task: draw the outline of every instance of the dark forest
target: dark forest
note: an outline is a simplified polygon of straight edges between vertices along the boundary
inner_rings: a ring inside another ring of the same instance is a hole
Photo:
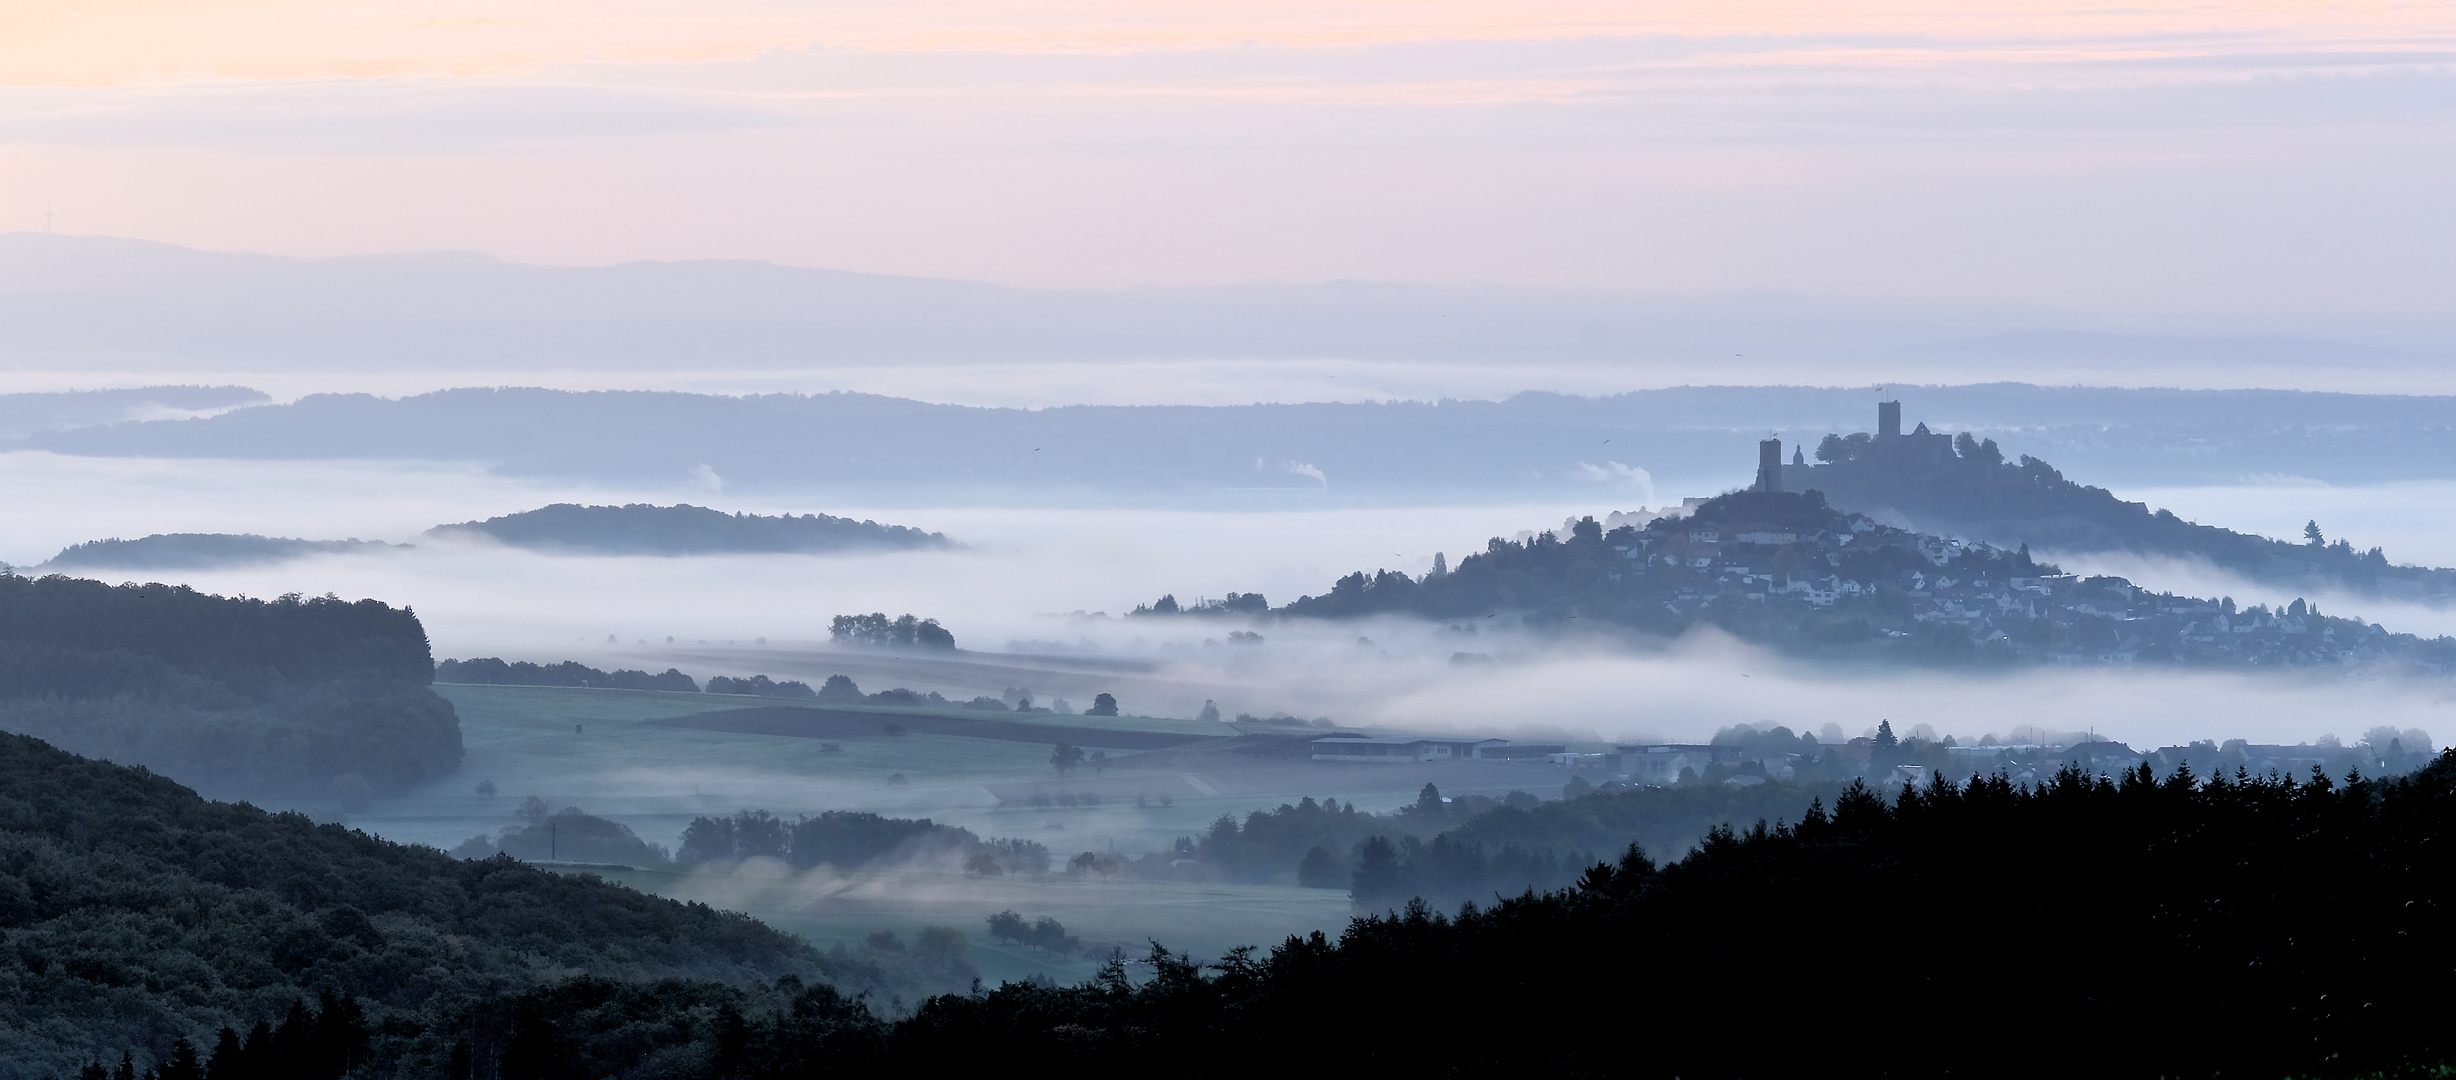
[[[0,728],[36,735],[88,756],[155,767],[217,793],[330,794],[345,803],[440,777],[461,762],[461,734],[453,707],[431,691],[432,665],[425,633],[414,613],[375,601],[287,595],[271,600],[220,597],[172,585],[113,585],[58,576],[35,579],[0,574]]]

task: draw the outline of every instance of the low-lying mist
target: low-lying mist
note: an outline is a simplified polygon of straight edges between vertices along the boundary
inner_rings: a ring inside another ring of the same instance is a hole
[[[228,594],[334,593],[414,606],[440,657],[494,656],[785,678],[868,670],[863,656],[832,653],[823,640],[833,615],[875,611],[939,618],[966,651],[1143,660],[1157,666],[1115,677],[1128,712],[1192,717],[1208,699],[1222,710],[1421,730],[1469,730],[1575,740],[1696,739],[1740,722],[1815,731],[1832,722],[1854,737],[1881,718],[1969,738],[2029,726],[2096,731],[2141,746],[2216,737],[2291,742],[2388,723],[2442,733],[2446,694],[2438,684],[2147,670],[2039,670],[1999,675],[1801,665],[1714,635],[1641,643],[1611,634],[1524,635],[1506,617],[1462,622],[1262,623],[1124,617],[1138,602],[1258,591],[1281,604],[1358,568],[1425,572],[1437,550],[1456,559],[1491,537],[1556,526],[1565,516],[1636,507],[1540,505],[1234,512],[966,508],[883,511],[730,498],[719,492],[569,490],[509,481],[475,469],[382,463],[174,462],[0,454],[0,498],[46,510],[0,524],[0,559],[27,566],[76,541],[168,531],[236,531],[307,537],[411,540],[428,526],[561,502],[693,501],[731,511],[836,513],[944,531],[962,550],[861,556],[567,557],[465,543],[172,575],[201,589]],[[2429,544],[2410,509],[2422,494],[2402,485],[2377,489],[2277,487],[2158,493],[2204,520],[2227,524],[2233,507],[2266,532],[2278,521],[2323,516],[2333,536],[2382,537],[2398,557],[2456,563],[2456,543]],[[2292,599],[2182,566],[2067,557],[2068,568],[2123,573],[2152,588],[2276,602]],[[2456,613],[2403,610],[2321,595],[2324,609],[2426,634],[2456,630]],[[925,686],[926,674],[895,677],[960,700],[1005,690],[986,672]],[[1258,631],[1261,643],[1231,642],[1230,630]]]

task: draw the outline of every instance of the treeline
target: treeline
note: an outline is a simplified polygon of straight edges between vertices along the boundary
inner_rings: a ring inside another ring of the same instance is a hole
[[[435,682],[459,684],[514,685],[694,692],[912,707],[955,705],[1009,709],[997,698],[977,698],[967,703],[952,702],[939,693],[895,688],[865,695],[848,676],[832,675],[818,689],[798,680],[775,680],[764,674],[745,677],[710,676],[703,687],[697,680],[673,667],[658,675],[629,669],[606,672],[571,660],[543,665],[525,661],[506,662],[494,657],[464,660],[446,659],[435,666]]]
[[[1155,946],[1140,977],[1119,956],[1081,986],[1018,984],[924,1000],[908,1018],[882,1018],[800,983],[566,983],[488,1003],[496,1038],[469,1038],[471,1068],[483,1075],[788,1077],[988,1074],[1024,1059],[1051,1071],[1098,1071],[1123,1060],[1163,1060],[1179,1076],[1242,1077],[1289,1071],[1362,1076],[1507,1074],[1744,1077],[1859,1071],[1888,1075],[2378,1076],[2443,1073],[2456,1045],[2441,1017],[2455,1000],[2456,933],[2445,914],[2445,846],[2456,823],[2456,753],[2409,777],[2388,781],[2153,777],[2145,767],[2113,780],[2069,770],[2034,788],[1996,778],[1904,790],[1889,800],[1858,784],[1791,823],[1718,831],[1682,860],[1660,865],[1636,848],[1586,869],[1571,887],[1440,913],[1424,904],[1205,963]],[[1732,1009],[1782,978],[1817,980],[1876,1011],[1876,1035],[1820,1024],[1737,1024]],[[1450,991],[1471,992],[1473,1025],[1419,1038],[1430,1004]],[[517,1072],[513,1046],[552,1048],[559,1071]],[[1625,1038],[1633,1015],[1663,1038]],[[1638,976],[1603,975],[1636,962]]]
[[[765,516],[723,512],[687,504],[663,507],[646,504],[611,506],[555,504],[535,510],[435,528],[428,535],[472,534],[515,547],[613,554],[683,555],[733,553],[819,553],[864,550],[945,549],[953,546],[942,533],[820,514]]]
[[[967,829],[936,823],[929,819],[898,819],[867,812],[829,811],[788,821],[763,810],[745,810],[728,817],[697,817],[685,828],[676,858],[685,864],[764,857],[806,868],[827,865],[843,870],[890,864],[931,863],[950,870],[960,866],[973,874],[1046,873],[1051,862],[1048,848],[1034,841],[1014,839],[984,840]]]
[[[1053,917],[1044,916],[1035,920],[1029,920],[1013,911],[1007,909],[987,918],[987,928],[993,939],[1033,948],[1062,956],[1072,955],[1083,951],[1085,946],[1081,939],[1068,932],[1064,925]]]
[[[1222,599],[1198,599],[1194,604],[1181,604],[1172,593],[1164,595],[1150,605],[1138,605],[1129,615],[1136,616],[1159,616],[1183,614],[1213,616],[1257,616],[1269,614],[1270,608],[1263,593],[1239,593],[1231,591]]]
[[[435,664],[434,681],[456,684],[540,686],[688,692],[701,692],[700,683],[675,668],[653,675],[641,670],[623,669],[607,672],[570,660],[544,665],[526,661],[505,662],[498,657],[446,659]]]
[[[1842,789],[1840,782],[1729,784],[1596,789],[1574,779],[1561,799],[1547,800],[1526,792],[1445,799],[1435,785],[1425,784],[1415,802],[1386,815],[1363,811],[1351,803],[1310,798],[1237,817],[1224,814],[1200,834],[1180,839],[1174,850],[1127,862],[1124,869],[1136,876],[1286,884],[1348,891],[1359,910],[1380,911],[1418,897],[1443,906],[1566,886],[1599,856],[1635,845],[1674,855],[1687,851],[1718,827],[1744,826],[1760,820],[1796,820],[1820,799],[1830,802]]]
[[[796,680],[774,681],[764,674],[743,678],[715,676],[708,680],[706,693],[727,694],[790,699],[815,700],[818,696],[815,690],[803,682]]]
[[[220,793],[287,796],[333,794],[346,802],[400,790],[447,773],[462,760],[457,714],[431,690],[431,657],[423,629],[413,612],[371,600],[349,602],[333,597],[226,598],[172,585],[111,585],[54,575],[35,579],[0,573],[0,728],[42,737],[79,753],[158,768]]]
[[[77,1080],[227,1080],[242,1077],[281,1077],[285,1080],[341,1080],[366,1063],[373,1037],[363,1005],[352,995],[335,993],[329,988],[320,991],[316,1007],[298,998],[277,1022],[261,1020],[244,1036],[234,1027],[222,1026],[212,1043],[203,1048],[183,1035],[174,1039],[168,1054],[140,1074],[132,1052],[123,1051],[116,1069],[92,1060],[76,1073]]]
[[[633,866],[659,866],[672,860],[665,847],[645,841],[623,824],[591,815],[572,805],[553,812],[542,799],[530,794],[519,809],[521,823],[504,827],[496,836],[473,835],[451,851],[456,858],[483,859],[502,854],[527,862],[552,861]]]
[[[1620,598],[1612,585],[1625,561],[1613,547],[1632,543],[1637,531],[1627,525],[1607,536],[1600,524],[1589,518],[1576,523],[1566,540],[1547,531],[1523,542],[1492,538],[1484,551],[1461,558],[1456,566],[1417,578],[1396,570],[1356,571],[1336,580],[1328,593],[1304,596],[1275,610],[1263,606],[1259,594],[1243,594],[1244,604],[1232,611],[1221,605],[1182,607],[1170,596],[1135,610],[1137,615],[1228,614],[1339,618],[1401,613],[1436,619],[1480,616],[1497,609],[1566,611],[1573,603],[1579,612],[1651,629],[1676,630],[1686,622],[1668,617],[1659,604]]]
[[[955,649],[955,638],[935,619],[919,619],[909,613],[891,619],[882,612],[867,614],[838,615],[831,621],[831,640],[837,644],[865,647]]]

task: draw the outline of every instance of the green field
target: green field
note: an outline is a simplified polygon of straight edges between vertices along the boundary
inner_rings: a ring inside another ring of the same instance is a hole
[[[509,825],[527,794],[621,822],[652,843],[673,847],[691,818],[761,808],[786,817],[830,810],[862,810],[960,825],[986,837],[1020,837],[1046,844],[1059,860],[1082,850],[1134,855],[1167,849],[1223,813],[1238,815],[1308,796],[1331,796],[1382,811],[1407,802],[1446,766],[1362,766],[1256,762],[1229,753],[1178,752],[1119,756],[1112,767],[1057,779],[1045,743],[925,734],[886,735],[883,721],[901,715],[980,716],[977,712],[880,709],[881,734],[835,740],[704,731],[658,723],[691,714],[780,704],[774,700],[721,695],[509,686],[437,685],[459,710],[467,753],[463,768],[449,778],[349,817],[349,824],[397,840],[447,847]],[[1062,979],[1090,971],[1090,960],[1067,961],[987,942],[981,920],[1000,909],[1057,917],[1086,941],[1135,945],[1151,938],[1210,957],[1238,944],[1269,945],[1290,934],[1340,928],[1348,914],[1344,893],[1301,888],[1068,878],[982,880],[934,872],[801,873],[755,864],[734,874],[657,869],[605,873],[649,891],[742,910],[822,944],[854,940],[878,928],[908,933],[930,923],[956,926],[974,940],[976,962],[991,979],[1044,971]],[[1005,715],[999,719],[1194,735],[1235,734],[1230,725],[1145,717],[1096,718]],[[1100,807],[1031,806],[1015,793],[1031,789],[1103,792]],[[491,800],[474,793],[482,779],[498,789]],[[1560,782],[1537,766],[1528,783]],[[330,807],[300,807],[330,818]]]

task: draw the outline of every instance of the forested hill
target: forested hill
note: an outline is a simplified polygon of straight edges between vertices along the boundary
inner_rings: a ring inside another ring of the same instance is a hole
[[[1547,531],[1523,542],[1492,538],[1485,550],[1419,577],[1388,570],[1350,573],[1323,594],[1305,596],[1275,611],[1256,593],[1184,606],[1169,597],[1136,610],[1135,616],[1331,618],[1398,613],[1451,621],[1462,646],[1503,613],[1513,624],[1546,631],[1628,629],[1666,637],[1711,624],[1751,642],[1803,654],[1970,665],[2176,663],[2205,666],[2366,668],[2441,676],[2456,673],[2456,638],[2424,639],[2353,619],[2325,615],[2303,599],[2279,608],[2152,592],[2117,576],[2076,577],[2034,560],[2026,547],[2011,550],[1885,526],[1827,505],[1821,493],[1743,491],[1708,500],[1689,513],[1606,530],[1591,517],[1572,523],[1565,538]]]
[[[384,550],[394,545],[369,540],[318,541],[243,534],[178,533],[149,535],[135,540],[102,539],[69,546],[44,564],[43,570],[76,571],[103,568],[206,569],[274,562],[315,554],[346,554]]]
[[[210,801],[159,775],[74,756],[25,736],[0,737],[0,1079],[69,1077],[90,1060],[166,1060],[179,1037],[208,1050],[224,1026],[242,1034],[327,991],[351,996],[363,1019],[355,1031],[359,1059],[409,1067],[408,1075],[441,1075],[456,1046],[483,1028],[470,1016],[478,1003],[582,974],[634,981],[690,976],[724,982],[821,974],[825,960],[804,944],[745,917],[647,896],[619,886],[527,868],[507,858],[468,862],[290,814]]]
[[[1119,1062],[1166,1062],[1169,1075],[1768,1077],[1842,1073],[1893,1076],[2441,1076],[2456,1052],[2445,1014],[2456,1002],[2444,843],[2456,829],[2456,751],[2397,781],[2153,777],[2145,766],[2111,779],[2068,769],[2035,787],[1992,777],[1900,789],[1890,799],[1858,783],[1787,822],[1716,832],[1679,861],[1660,865],[1633,847],[1558,892],[1501,897],[1451,916],[1418,904],[1259,950],[1199,960],[1155,948],[1145,967],[1117,958],[1079,987],[1020,984],[927,999],[906,1019],[879,1019],[820,987],[577,980],[518,993],[425,1047],[468,1039],[467,1055],[413,1054],[434,1028],[413,1021],[382,1030],[358,1076],[648,1077],[969,1076],[1013,1072],[1019,1060],[1056,1075],[1115,1072]],[[1816,1000],[1866,1001],[1840,1023],[1748,1023],[1733,1007],[1794,983]],[[1445,1008],[1470,1019],[1435,1037],[1413,1036]]]
[[[2184,520],[2170,511],[2120,499],[2106,489],[2073,481],[2047,462],[2025,454],[2010,462],[1991,438],[1914,436],[1893,444],[1863,433],[1825,438],[1816,452],[1820,465],[1785,467],[1784,486],[1793,491],[1819,490],[1836,508],[1907,520],[1914,529],[1996,544],[2076,553],[2118,551],[2207,562],[2246,577],[2314,591],[2340,591],[2427,603],[2456,603],[2456,570],[2392,564],[2380,547],[2358,549],[2344,537],[2330,541],[2316,523],[2300,542],[2283,541]]]
[[[431,692],[432,659],[422,626],[412,612],[376,601],[285,596],[272,600],[219,597],[179,585],[120,585],[56,576],[35,579],[0,573],[0,730],[35,734],[79,753],[150,766],[216,792],[331,794],[345,802],[428,780],[458,766],[462,751],[458,722],[450,704]]]
[[[477,534],[514,547],[616,554],[813,553],[944,548],[952,546],[944,535],[908,527],[816,514],[769,516],[733,514],[687,504],[665,507],[642,504],[607,506],[556,504],[536,510],[436,528],[427,535]]]

